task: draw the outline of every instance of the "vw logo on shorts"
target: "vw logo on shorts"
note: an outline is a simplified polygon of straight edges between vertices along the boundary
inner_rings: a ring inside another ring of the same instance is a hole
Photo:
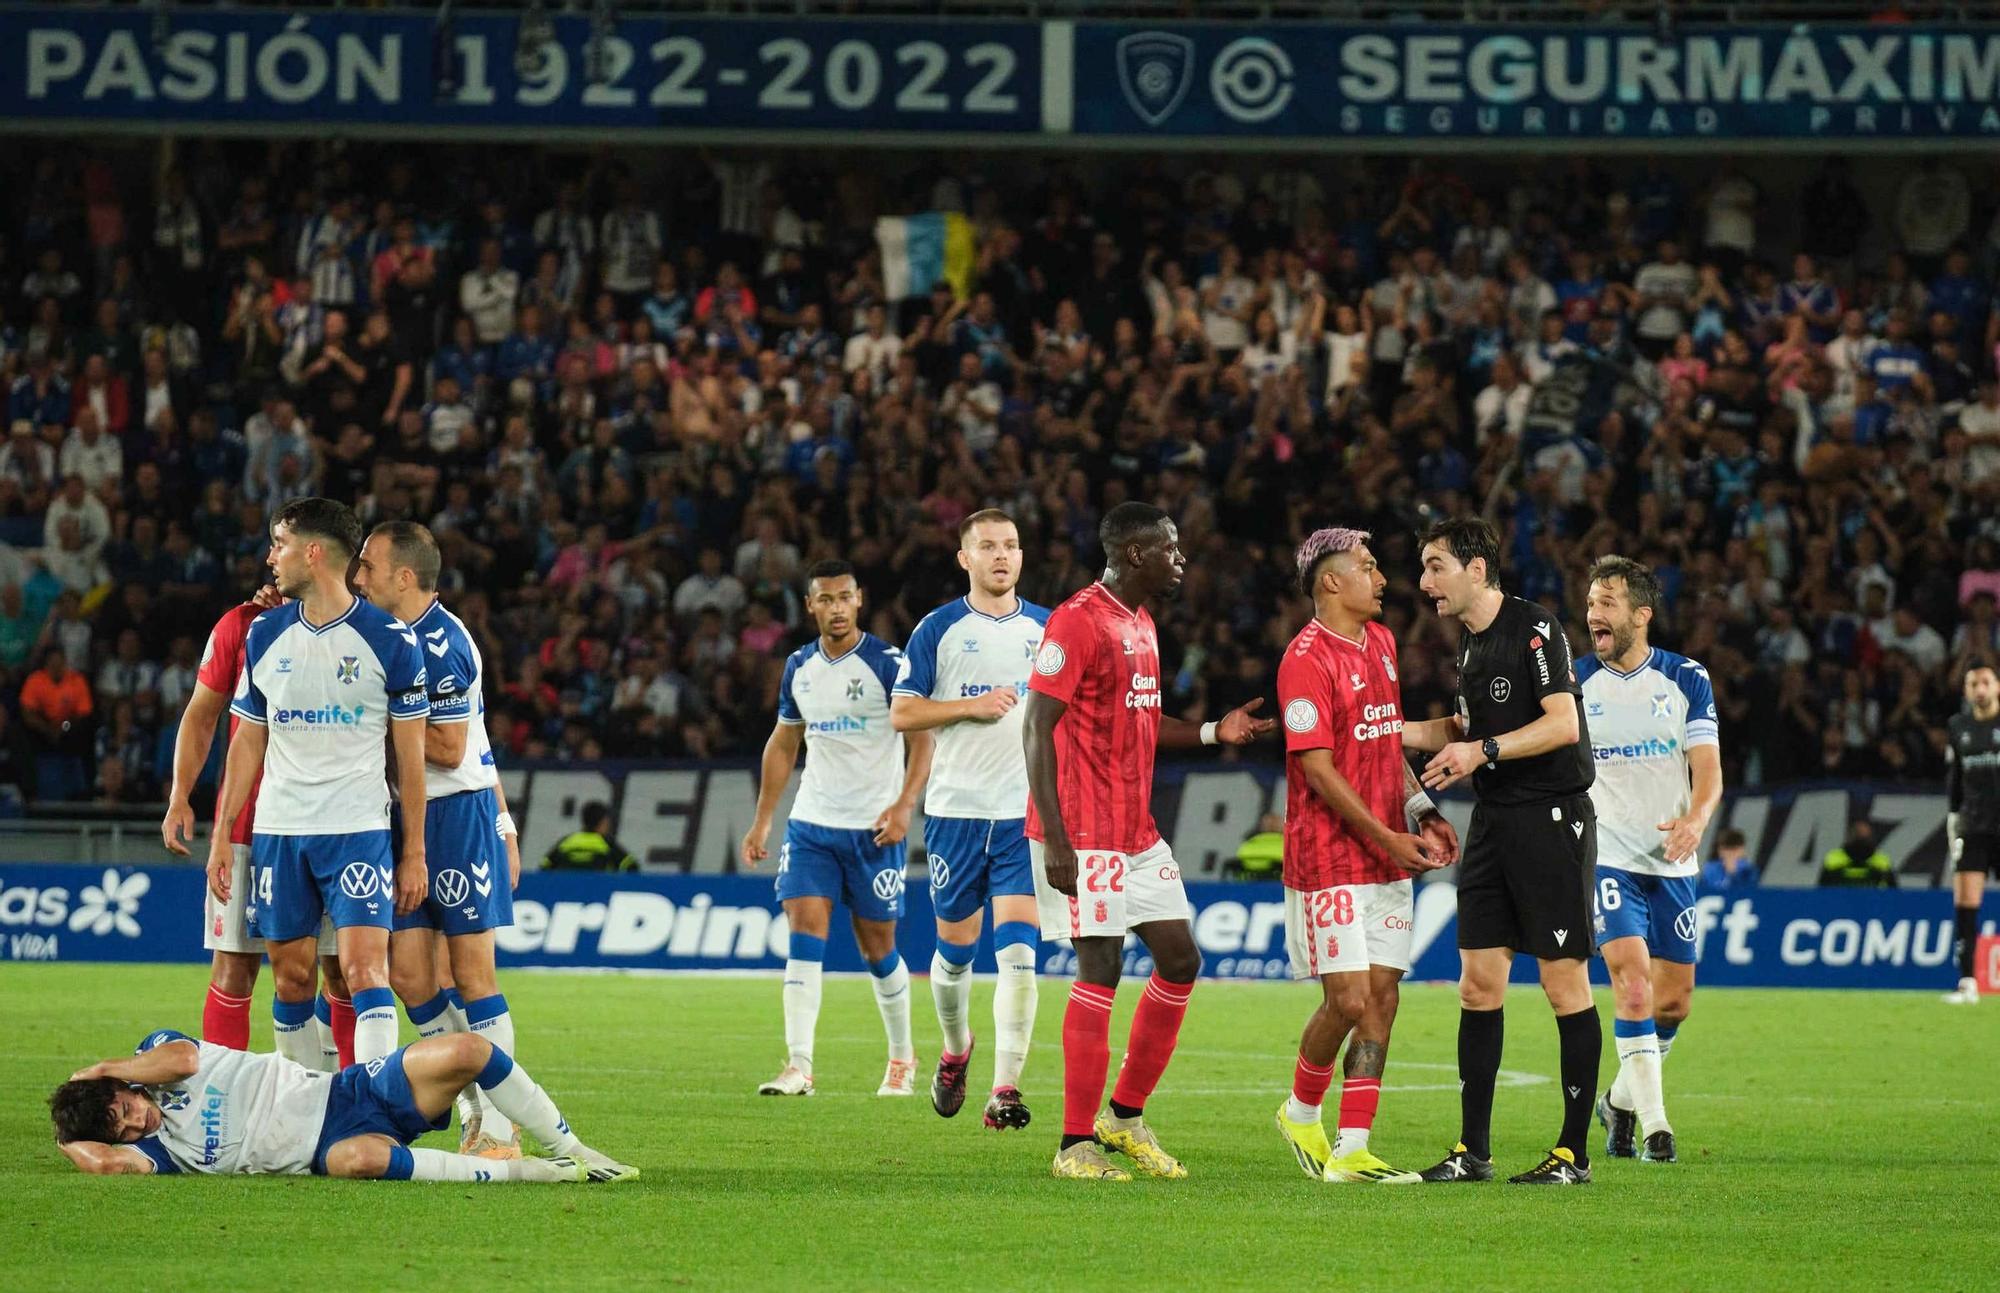
[[[1697,937],[1697,917],[1695,909],[1690,907],[1681,911],[1675,918],[1674,929],[1676,936],[1687,942],[1694,942]]]
[[[886,901],[896,899],[904,890],[904,874],[900,868],[890,868],[877,872],[872,883],[872,890],[877,897]]]
[[[949,883],[950,868],[946,859],[935,853],[928,853],[927,857],[930,873],[930,882],[933,889],[941,889]]]
[[[358,900],[369,898],[375,893],[378,880],[377,868],[366,862],[354,862],[347,865],[341,873],[340,882],[342,891],[347,897]]]
[[[468,893],[469,885],[467,877],[461,870],[447,869],[437,874],[433,880],[433,895],[437,902],[446,906],[455,906],[465,901]]]

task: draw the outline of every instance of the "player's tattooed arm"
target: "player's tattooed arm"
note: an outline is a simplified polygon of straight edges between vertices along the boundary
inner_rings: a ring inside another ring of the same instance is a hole
[[[1343,1075],[1348,1078],[1363,1077],[1380,1077],[1384,1071],[1386,1060],[1386,1043],[1369,1040],[1356,1039],[1349,1043],[1344,1062]]]

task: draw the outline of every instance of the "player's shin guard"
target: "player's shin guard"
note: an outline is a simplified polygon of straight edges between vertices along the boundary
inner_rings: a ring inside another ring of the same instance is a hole
[[[1598,1071],[1601,1062],[1602,1042],[1601,1022],[1594,1006],[1567,1015],[1557,1016],[1560,1042],[1560,1071],[1564,1104],[1564,1116],[1558,1146],[1569,1150],[1578,1164],[1587,1163],[1587,1134],[1597,1096]]]
[[[1172,983],[1155,973],[1149,980],[1134,1015],[1126,1052],[1111,1099],[1114,1112],[1123,1117],[1136,1116],[1152,1093],[1172,1057],[1193,987],[1192,983]]]
[[[238,997],[223,993],[211,983],[204,1003],[202,1021],[202,1040],[233,1050],[248,1050],[249,1041],[251,996]]]
[[[317,1070],[320,1065],[320,1049],[314,1025],[314,1006],[311,1000],[292,1002],[273,999],[274,1048],[278,1054],[307,1068]]]
[[[364,1063],[389,1055],[396,1049],[397,1037],[396,1002],[392,991],[386,987],[359,989],[353,993],[353,1005],[356,1013],[355,1036],[355,1062]]]
[[[449,1003],[440,991],[428,1001],[415,1005],[406,1005],[405,1010],[421,1041],[444,1035],[450,1031]]]
[[[579,1148],[580,1143],[545,1092],[507,1054],[496,1047],[475,1081],[500,1113],[535,1137],[553,1154],[567,1155]]]
[[[1461,1092],[1461,1140],[1470,1154],[1480,1159],[1491,1159],[1490,1129],[1493,1099],[1504,1039],[1504,1011],[1500,1009],[1481,1011],[1462,1008],[1458,1038],[1458,1062]]]
[[[1381,1092],[1381,1077],[1348,1076],[1344,1079],[1334,1153],[1335,1158],[1366,1149],[1372,1132],[1372,1124],[1378,1112]]]
[[[822,965],[826,940],[816,936],[795,933],[790,936],[790,950],[784,973],[783,996],[786,1041],[790,1065],[809,1075],[812,1071],[816,1024],[821,1002]]]
[[[995,926],[994,937],[998,978],[994,998],[995,1048],[994,1089],[1017,1087],[1029,1048],[1037,1008],[1038,986],[1036,975],[1036,927],[1026,922],[1005,922]]]
[[[1619,1075],[1614,1088],[1614,1105],[1631,1110],[1638,1116],[1643,1136],[1670,1129],[1665,1113],[1658,1040],[1653,1019],[1643,1020],[1614,1019],[1614,1041],[1619,1063]],[[1617,1098],[1619,1086],[1623,1088],[1629,1103],[1620,1104]]]
[[[314,999],[315,1035],[320,1048],[319,1067],[324,1071],[336,1073],[339,1069],[338,1048],[333,1035],[331,1004],[325,992],[321,991]]]
[[[889,1057],[893,1060],[910,1060],[914,1058],[910,1018],[910,981],[906,965],[898,952],[892,950],[888,955],[869,964],[872,985],[885,1030]]]
[[[329,1011],[329,1026],[335,1050],[337,1068],[345,1068],[355,1062],[355,1039],[356,1017],[354,1005],[351,999],[328,994],[326,998]]]
[[[510,1010],[503,994],[494,995],[465,1003],[464,1010],[470,1032],[485,1039],[495,1047],[512,1057],[515,1053],[514,1028]],[[491,1103],[482,1092],[480,1096],[483,1105],[482,1114],[495,1112]]]
[[[956,944],[939,939],[930,969],[930,984],[941,1032],[944,1057],[955,1061],[962,1060],[971,1044],[968,1016],[971,993],[971,964],[977,946],[973,944]]]
[[[1110,1012],[1115,993],[1114,989],[1078,981],[1071,988],[1063,1024],[1064,1094],[1064,1140],[1093,1139],[1095,1121],[1108,1077]]]

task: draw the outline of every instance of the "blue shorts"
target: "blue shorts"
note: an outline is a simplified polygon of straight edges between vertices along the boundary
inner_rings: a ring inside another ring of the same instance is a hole
[[[408,915],[395,916],[393,929],[425,928],[442,930],[449,937],[512,926],[512,905],[505,843],[498,830],[498,798],[491,789],[467,791],[427,802],[424,845],[430,878],[426,900]]]
[[[934,909],[939,921],[959,921],[980,912],[989,898],[999,896],[1033,896],[1035,891],[1023,818],[994,820],[928,816],[924,825]]]
[[[271,941],[284,941],[318,935],[324,913],[336,929],[352,926],[391,928],[394,911],[394,869],[389,830],[325,835],[253,835],[252,860],[254,891],[248,917],[252,935]]]
[[[1657,877],[1599,865],[1596,871],[1596,888],[1593,895],[1595,934],[1600,949],[1608,941],[1626,937],[1644,937],[1652,958],[1689,965],[1697,961],[1696,877]]]
[[[870,829],[838,829],[792,820],[780,851],[775,893],[780,902],[797,897],[821,897],[845,901],[854,917],[875,921],[896,921],[902,913],[906,844],[876,845]]]
[[[387,1135],[405,1146],[430,1131],[441,1130],[449,1125],[449,1107],[435,1119],[427,1118],[416,1103],[404,1067],[405,1047],[367,1064],[352,1064],[333,1076],[325,1118],[312,1161],[312,1173],[325,1175],[325,1155],[334,1144],[352,1137],[370,1134]]]

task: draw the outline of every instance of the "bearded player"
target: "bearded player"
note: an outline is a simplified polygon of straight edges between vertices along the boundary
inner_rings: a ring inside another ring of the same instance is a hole
[[[1043,937],[1073,943],[1078,969],[1063,1023],[1064,1123],[1052,1174],[1062,1178],[1124,1181],[1131,1175],[1105,1158],[1106,1147],[1123,1153],[1146,1175],[1176,1179],[1187,1175],[1184,1165],[1164,1151],[1143,1117],[1143,1106],[1169,1063],[1201,959],[1178,866],[1149,812],[1155,749],[1246,743],[1275,729],[1274,722],[1250,717],[1258,699],[1203,725],[1163,715],[1157,635],[1147,605],[1178,592],[1185,567],[1176,527],[1164,510],[1129,501],[1109,510],[1099,528],[1108,561],[1101,578],[1052,611],[1029,683],[1023,728],[1030,790],[1026,826]],[[1110,1017],[1128,931],[1143,941],[1156,967],[1138,1005],[1108,1113],[1099,1113],[1109,1057]]]
[[[1330,527],[1311,534],[1296,552],[1301,587],[1313,600],[1316,615],[1294,638],[1279,667],[1277,685],[1287,751],[1287,808],[1283,862],[1288,950],[1294,979],[1317,978],[1324,994],[1301,1039],[1292,1095],[1276,1114],[1278,1129],[1308,1176],[1330,1182],[1416,1184],[1420,1177],[1391,1167],[1368,1149],[1402,977],[1411,966],[1413,875],[1449,864],[1456,857],[1457,836],[1419,785],[1402,751],[1403,718],[1394,636],[1378,622],[1386,580],[1368,546],[1367,532]],[[1329,1145],[1320,1110],[1343,1040],[1347,1041],[1337,1138]]]
[[[162,826],[163,843],[170,853],[187,858],[196,827],[191,795],[209,756],[215,733],[242,671],[248,627],[259,615],[283,601],[275,586],[265,585],[253,599],[227,610],[211,629],[191,693],[176,731],[172,784]],[[227,903],[204,891],[203,947],[212,953],[211,977],[203,1008],[202,1040],[235,1050],[248,1050],[252,993],[264,953],[264,942],[249,930],[251,848],[257,784],[254,780],[247,806],[228,835],[235,870]],[[318,948],[322,987],[314,1003],[323,1068],[331,1072],[353,1061],[354,1010],[340,968],[331,925],[322,923]],[[228,728],[232,738],[241,720],[231,714]]]
[[[931,1089],[934,1110],[944,1117],[956,1116],[963,1103],[973,1038],[969,1020],[972,964],[989,898],[993,908],[993,943],[998,979],[993,1003],[995,1072],[982,1123],[992,1130],[1026,1127],[1031,1117],[1018,1089],[1036,1011],[1036,910],[1023,817],[1027,796],[1019,702],[1050,612],[1017,596],[1023,557],[1017,527],[1004,511],[986,509],[969,515],[960,526],[959,564],[969,573],[969,593],[926,615],[912,634],[892,692],[891,723],[899,731],[934,731],[935,748],[925,799],[925,846],[929,862],[938,937],[929,976],[944,1043]]]
[[[1608,1133],[1607,1155],[1656,1162],[1677,1162],[1675,1139],[1665,1110],[1662,1069],[1678,1029],[1689,1013],[1697,956],[1696,853],[1723,792],[1717,714],[1709,673],[1693,659],[1649,646],[1649,628],[1663,593],[1650,568],[1615,554],[1601,558],[1590,571],[1586,614],[1595,652],[1575,664],[1592,736],[1595,776],[1589,791],[1598,819],[1594,931],[1613,986],[1618,1077],[1596,1106]]]

